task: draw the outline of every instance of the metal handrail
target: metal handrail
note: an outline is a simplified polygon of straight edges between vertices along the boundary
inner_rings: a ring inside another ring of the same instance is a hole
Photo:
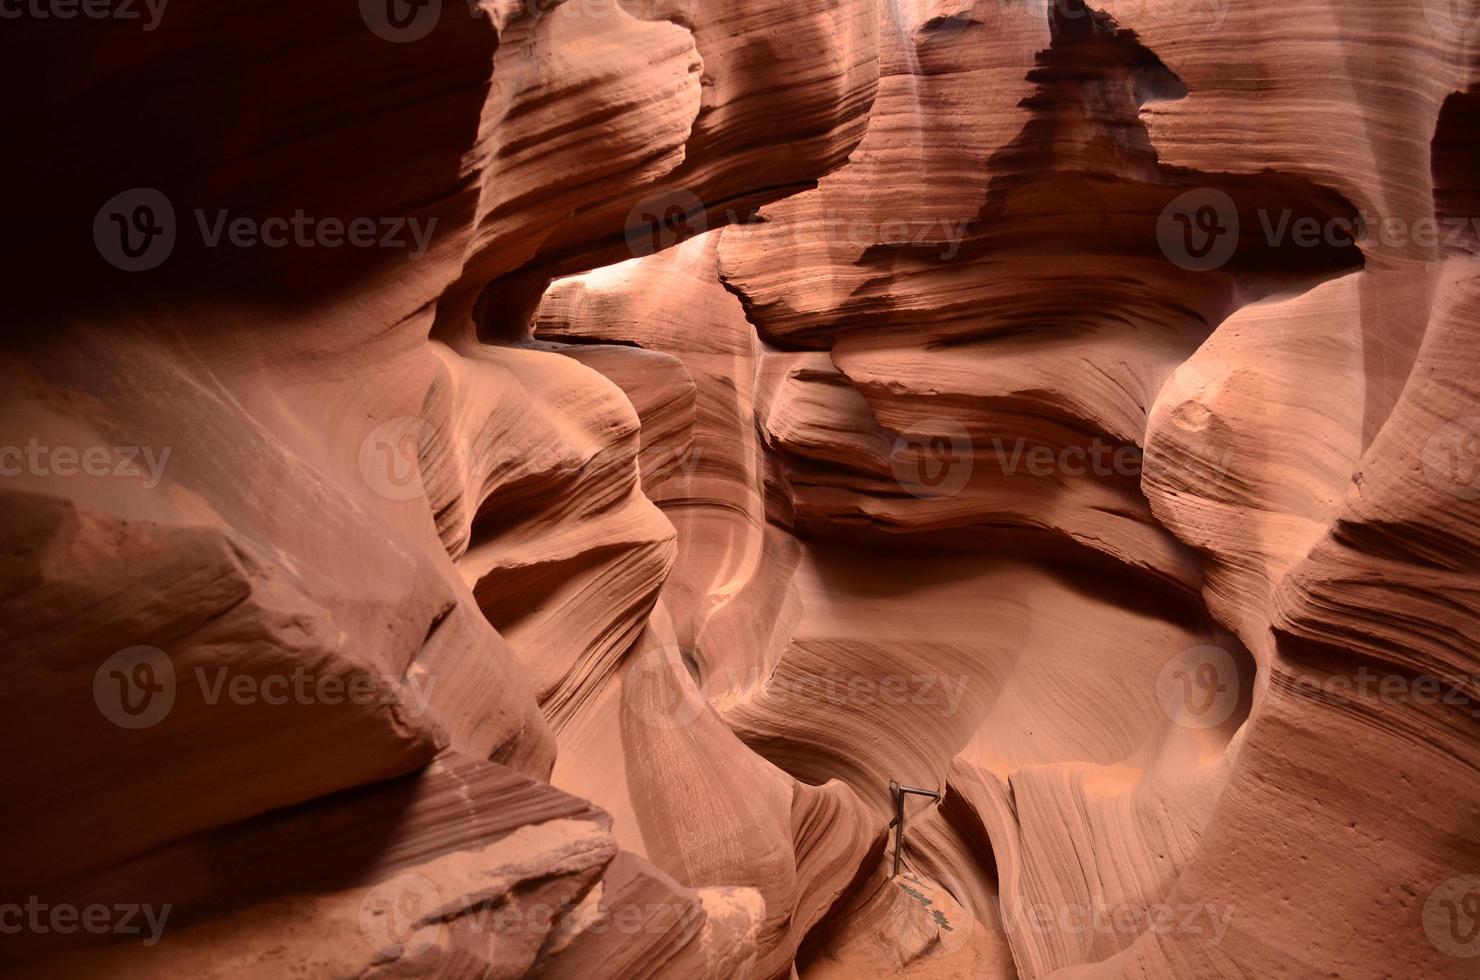
[[[942,792],[913,787],[903,786],[895,779],[890,780],[890,791],[895,807],[895,818],[888,826],[895,829],[895,841],[893,871],[893,876],[897,877],[900,873],[905,819],[904,799],[906,794],[913,794],[932,798],[938,803],[942,797]]]

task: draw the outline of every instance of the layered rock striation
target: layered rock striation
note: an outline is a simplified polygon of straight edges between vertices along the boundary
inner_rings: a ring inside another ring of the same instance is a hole
[[[1480,591],[1480,229],[1475,222],[1480,23],[1463,2],[1309,4],[1050,0],[592,0],[300,6],[223,1],[75,19],[36,5],[6,24],[18,69],[15,277],[0,391],[0,626],[11,654],[0,901],[6,969],[23,976],[1214,978],[1471,976],[1480,951]],[[906,795],[899,854],[892,780],[939,796]]]

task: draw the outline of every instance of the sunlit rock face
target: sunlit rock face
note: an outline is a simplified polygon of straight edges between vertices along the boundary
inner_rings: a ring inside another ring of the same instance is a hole
[[[1473,0],[1293,4],[1271,0],[462,0],[79,5],[40,0],[5,14],[13,153],[6,354],[0,362],[0,620],[11,662],[0,863],[0,963],[14,976],[494,978],[1432,978],[1468,980],[1480,969],[1480,13]]]

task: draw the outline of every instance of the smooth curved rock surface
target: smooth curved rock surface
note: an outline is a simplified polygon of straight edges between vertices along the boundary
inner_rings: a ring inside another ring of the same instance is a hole
[[[1469,0],[1148,3],[1141,0],[487,0],[303,5],[226,1],[142,9],[36,3],[5,17],[15,163],[0,418],[0,631],[10,652],[0,869],[0,963],[15,976],[1142,980],[1153,978],[1471,978],[1480,956],[1480,10]],[[891,781],[937,794],[903,796],[902,849]]]

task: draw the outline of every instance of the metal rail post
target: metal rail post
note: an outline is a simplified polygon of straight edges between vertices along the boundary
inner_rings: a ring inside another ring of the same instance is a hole
[[[903,786],[897,780],[891,779],[890,790],[895,808],[895,816],[890,825],[895,831],[895,840],[893,870],[893,876],[897,877],[900,873],[905,822],[905,794],[913,794],[932,798],[938,803],[942,797],[942,792]]]

